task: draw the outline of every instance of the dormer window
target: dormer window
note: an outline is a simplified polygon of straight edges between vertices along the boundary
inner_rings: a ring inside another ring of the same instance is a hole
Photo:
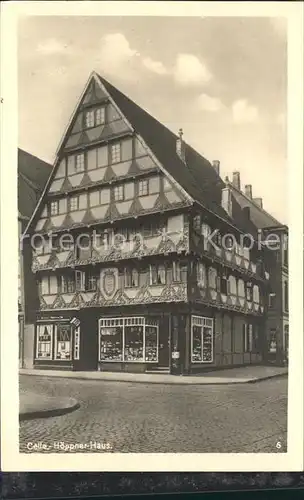
[[[97,126],[105,123],[105,109],[106,108],[102,107],[100,108],[92,109],[87,111],[85,115],[85,127],[88,128],[96,127]]]

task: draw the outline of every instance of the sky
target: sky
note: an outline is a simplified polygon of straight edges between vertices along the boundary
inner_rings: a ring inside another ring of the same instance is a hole
[[[245,184],[252,184],[253,197],[262,197],[264,207],[283,223],[288,223],[287,198],[287,150],[286,127],[287,87],[287,36],[284,18],[158,17],[110,17],[24,17],[19,23],[18,52],[19,134],[19,147],[51,163],[67,124],[91,72],[95,70],[174,132],[182,128],[184,132],[184,140],[210,161],[221,160],[221,177],[228,175],[231,179],[233,171],[240,171],[242,188]]]

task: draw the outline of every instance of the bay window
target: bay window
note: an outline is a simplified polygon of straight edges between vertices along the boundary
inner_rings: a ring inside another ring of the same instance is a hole
[[[153,319],[142,317],[120,317],[118,318],[108,318],[99,320],[99,361],[146,362],[158,362],[158,322]]]
[[[209,318],[197,316],[191,316],[191,362],[196,363],[213,363],[213,353],[214,331],[214,323],[213,318]]]

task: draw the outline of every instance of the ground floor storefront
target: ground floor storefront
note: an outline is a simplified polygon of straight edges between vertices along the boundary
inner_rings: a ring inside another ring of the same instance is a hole
[[[139,307],[97,308],[49,313],[45,312],[37,317],[34,345],[34,367],[47,369],[144,372],[166,372],[174,374],[186,374],[223,367],[255,364],[262,361],[263,343],[263,326],[260,319],[254,316],[243,315],[232,312],[224,312],[204,307],[191,307],[187,304],[164,304],[160,306]]]

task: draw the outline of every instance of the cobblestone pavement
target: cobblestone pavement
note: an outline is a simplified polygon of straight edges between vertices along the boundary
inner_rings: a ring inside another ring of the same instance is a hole
[[[57,417],[20,422],[20,452],[31,452],[35,443],[39,452],[133,452],[168,453],[179,452],[183,453],[224,452],[286,452],[287,406],[287,378],[273,379],[253,384],[213,386],[181,386],[110,382],[87,380],[70,380],[31,376],[20,376],[20,392],[33,391],[50,396],[72,397],[78,400],[80,408],[72,413]],[[65,449],[60,448],[59,442],[64,443]],[[46,449],[41,449],[41,443],[45,445]]]

